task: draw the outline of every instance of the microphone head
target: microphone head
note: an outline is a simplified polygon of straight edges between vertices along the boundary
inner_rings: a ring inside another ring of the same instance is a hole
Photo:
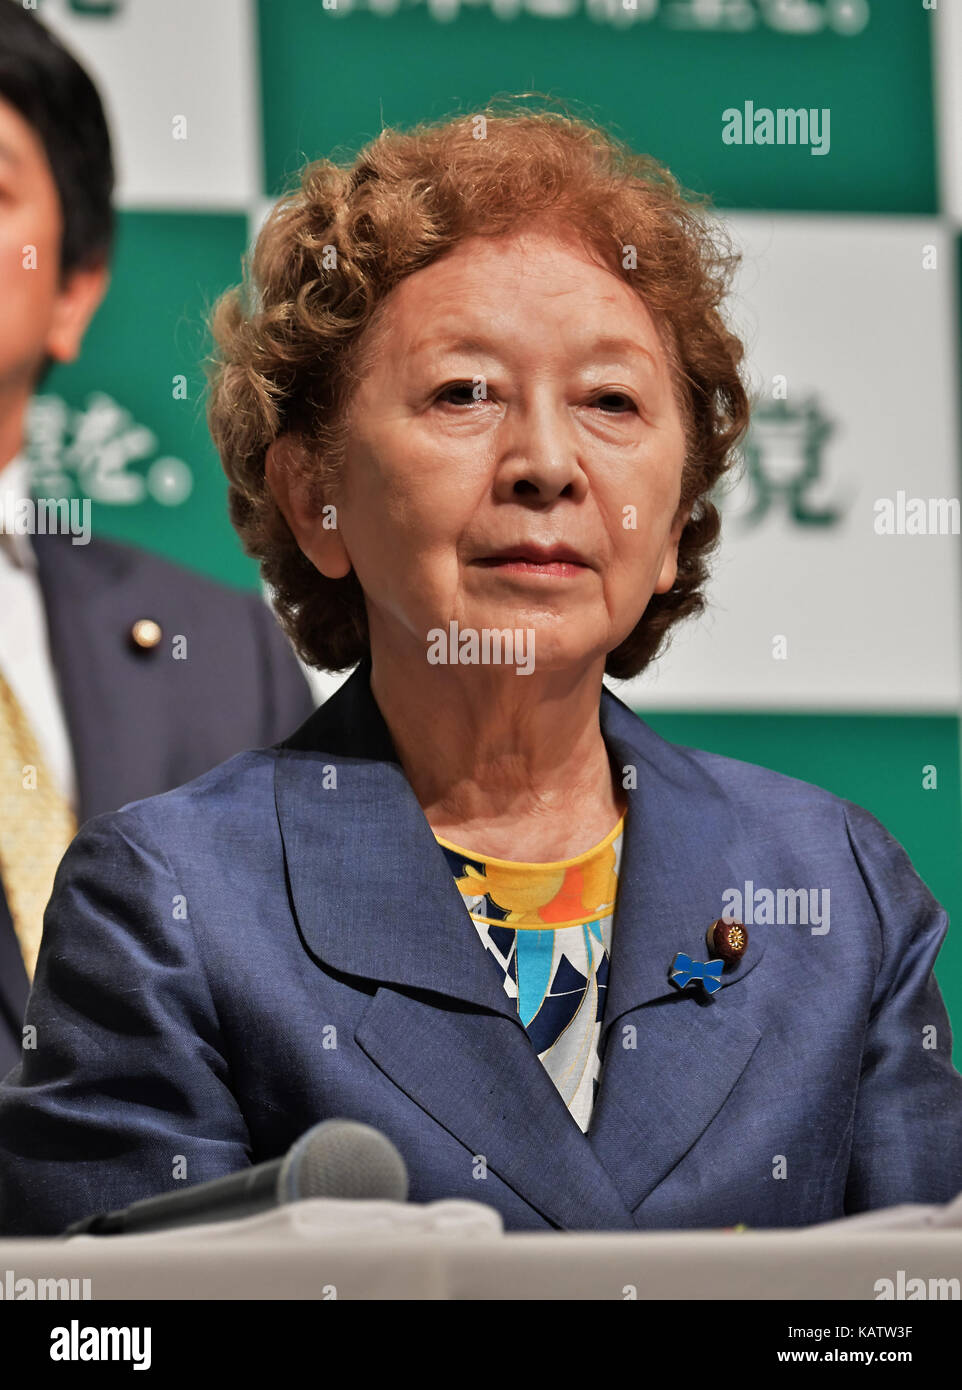
[[[369,1125],[346,1119],[329,1119],[317,1124],[300,1137],[290,1149],[282,1163],[278,1179],[278,1199],[282,1203],[321,1197],[405,1201],[408,1193],[408,1178],[405,1164],[399,1152],[387,1137]]]

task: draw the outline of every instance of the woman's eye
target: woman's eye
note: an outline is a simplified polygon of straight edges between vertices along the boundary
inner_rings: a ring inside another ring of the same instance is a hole
[[[474,381],[452,382],[441,389],[434,398],[437,403],[441,401],[458,406],[471,406],[479,404],[488,397],[477,395]],[[606,392],[594,400],[591,404],[601,407],[605,413],[621,414],[638,411],[635,402],[622,392]]]
[[[624,394],[616,392],[608,392],[596,398],[594,404],[600,406],[605,402],[609,403],[614,402],[616,406],[620,403],[621,409],[615,409],[613,413],[623,413],[633,411],[637,409],[633,400]]]
[[[485,398],[475,395],[475,387],[473,382],[454,382],[444,387],[436,396],[436,401],[447,400],[454,405],[470,405],[478,403]],[[460,395],[460,399],[451,400],[450,397]]]

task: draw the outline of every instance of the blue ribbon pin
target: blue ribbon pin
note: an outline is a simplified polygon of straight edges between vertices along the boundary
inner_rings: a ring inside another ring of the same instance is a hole
[[[673,960],[669,975],[670,981],[681,990],[690,984],[700,982],[707,993],[712,994],[721,987],[724,961],[719,959],[702,962],[695,961],[685,953],[679,952]]]

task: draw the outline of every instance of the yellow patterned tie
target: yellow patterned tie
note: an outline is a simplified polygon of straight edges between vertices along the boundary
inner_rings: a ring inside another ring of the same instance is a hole
[[[46,767],[31,725],[3,674],[0,670],[0,876],[28,977],[32,980],[40,944],[43,915],[52,887],[55,871],[77,828],[73,811]]]

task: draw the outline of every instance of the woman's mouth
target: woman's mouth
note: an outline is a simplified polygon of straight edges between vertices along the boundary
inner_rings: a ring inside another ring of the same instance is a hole
[[[584,572],[589,568],[583,564],[570,561],[537,561],[521,558],[508,558],[495,557],[478,561],[481,565],[504,572],[562,577],[569,578]]]
[[[499,552],[479,559],[476,563],[508,573],[567,578],[572,578],[590,568],[579,552],[564,544],[542,545],[535,543],[523,543],[516,547],[506,547]]]

